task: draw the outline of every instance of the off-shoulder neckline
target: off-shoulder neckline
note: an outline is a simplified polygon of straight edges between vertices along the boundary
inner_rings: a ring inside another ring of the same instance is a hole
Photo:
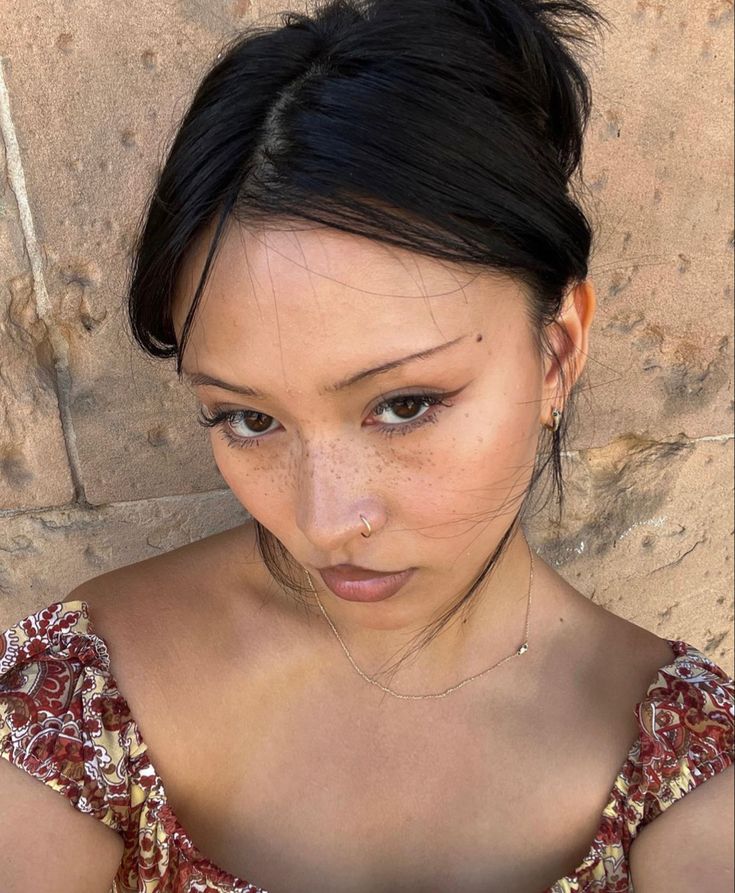
[[[138,753],[147,767],[156,776],[162,804],[175,831],[178,845],[183,848],[188,859],[194,861],[201,870],[215,874],[219,882],[242,887],[249,893],[268,893],[264,889],[223,869],[203,854],[196,845],[171,808],[166,795],[166,785],[150,759],[147,744],[143,738],[134,715],[129,711],[132,723],[140,743]],[[600,837],[607,815],[615,806],[615,795],[620,781],[625,782],[626,771],[636,754],[641,738],[640,730],[631,745],[613,782],[597,828],[586,856],[573,871],[554,882],[553,886],[562,881],[573,882],[576,876],[598,858],[599,850],[605,843]],[[673,659],[658,668],[654,677],[647,687],[642,699],[631,707],[636,712],[651,696],[651,692],[658,687],[661,674],[671,670],[677,670],[683,660],[703,661],[708,668],[716,666],[701,650],[682,639],[663,638],[671,648]],[[80,617],[75,626],[64,630],[66,634],[80,632],[96,639],[99,646],[97,650],[103,657],[105,669],[117,686],[109,655],[109,648],[103,636],[96,631],[88,602],[81,598],[53,604],[69,610],[80,612]],[[118,694],[130,708],[125,695],[118,690]]]

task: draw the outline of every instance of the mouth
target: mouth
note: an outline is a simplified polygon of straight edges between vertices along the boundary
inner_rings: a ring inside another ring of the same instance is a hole
[[[319,569],[319,573],[327,573],[333,579],[338,579],[346,581],[357,581],[396,575],[404,571],[391,571],[385,572],[348,564],[340,564]]]
[[[393,595],[404,586],[415,572],[416,568],[409,568],[401,571],[381,572],[350,565],[339,565],[318,570],[327,588],[343,600],[367,602],[383,600]]]

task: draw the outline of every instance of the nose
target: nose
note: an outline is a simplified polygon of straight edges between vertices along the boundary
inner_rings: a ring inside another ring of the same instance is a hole
[[[356,542],[365,542],[361,535],[367,530],[360,517],[361,513],[367,516],[374,531],[381,523],[382,513],[368,484],[369,478],[364,459],[356,456],[355,450],[332,442],[306,446],[298,462],[295,515],[298,528],[314,547],[331,563],[347,562]]]

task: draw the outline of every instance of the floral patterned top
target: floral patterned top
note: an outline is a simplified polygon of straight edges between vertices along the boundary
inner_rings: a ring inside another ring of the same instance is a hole
[[[93,629],[87,602],[77,600],[50,604],[0,634],[0,756],[68,798],[73,807],[98,819],[121,835],[125,850],[110,893],[268,893],[246,880],[230,874],[203,856],[169,807],[163,784],[148,756],[147,747],[112,674],[107,644]],[[638,831],[683,796],[733,763],[734,680],[699,650],[682,640],[667,640],[674,660],[660,669],[634,710],[640,730],[617,776],[587,856],[574,871],[539,893],[622,893],[630,890],[627,853]]]

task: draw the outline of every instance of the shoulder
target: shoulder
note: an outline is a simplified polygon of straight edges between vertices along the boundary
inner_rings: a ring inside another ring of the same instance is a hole
[[[631,845],[629,856],[630,874],[638,893],[689,893],[695,877],[697,888],[715,893],[731,893],[735,877],[735,865],[732,842],[735,835],[735,771],[731,755],[728,767],[702,778],[696,787],[675,802],[668,810],[642,829]]]
[[[660,668],[637,709],[641,732],[636,764],[636,785],[631,788],[631,805],[641,817],[640,826],[629,851],[630,869],[637,893],[686,893],[691,887],[691,879],[696,877],[698,888],[718,893],[732,890],[735,868],[732,840],[735,833],[735,773],[734,769],[735,685],[733,678],[695,646],[681,640],[671,640],[676,653],[675,660]]]
[[[273,582],[262,566],[251,525],[242,525],[102,574],[84,582],[70,593],[69,598],[86,602],[93,627],[107,645],[115,678],[137,711],[147,716],[170,712],[171,691],[197,690],[207,698],[210,683],[223,685],[241,664],[243,652],[261,653],[268,613],[264,608]],[[209,670],[202,674],[203,664]]]
[[[557,664],[561,653],[574,679],[584,683],[582,689],[594,705],[603,705],[606,715],[629,716],[632,706],[639,701],[660,668],[672,662],[675,656],[669,641],[603,607],[576,590],[567,581],[562,581],[544,620],[544,628],[563,630],[559,635],[551,639],[553,647],[552,655]]]
[[[254,527],[251,521],[227,530],[115,569],[84,581],[69,594],[68,599],[79,599],[101,608],[117,600],[126,599],[126,608],[135,607],[142,623],[149,611],[162,610],[168,602],[191,609],[203,603],[220,605],[229,596],[239,592],[244,597],[267,582],[257,548]]]
[[[632,841],[628,854],[629,868],[637,893],[689,893],[692,877],[698,878],[697,887],[717,893],[733,890],[733,855],[732,851],[735,773],[733,769],[734,684],[731,676],[695,645],[682,640],[662,638],[591,603],[581,609],[596,657],[588,663],[593,689],[602,695],[605,704],[633,707],[638,738],[616,783],[621,797],[619,820],[626,825]]]
[[[128,648],[149,648],[154,652],[165,639],[186,640],[201,628],[213,629],[233,622],[232,611],[254,606],[267,581],[257,549],[253,524],[249,522],[176,548],[109,571],[84,581],[69,594],[68,599],[83,600],[88,604],[93,623],[104,639],[115,644],[116,662]]]
[[[193,586],[201,586],[207,579],[212,581],[214,590],[218,592],[227,587],[246,585],[253,574],[258,572],[261,563],[257,550],[255,531],[251,521],[106,572],[85,581],[72,590],[68,598],[103,598],[108,591],[113,598],[117,595],[139,592],[152,601],[175,590],[182,590],[186,595]]]
[[[684,793],[698,786],[699,782],[726,768],[733,760],[733,730],[735,718],[733,677],[695,645],[680,639],[662,638],[624,619],[602,610],[591,635],[592,650],[600,656],[589,665],[594,668],[590,673],[596,687],[610,699],[626,680],[633,680],[631,687],[624,691],[623,698],[633,708],[641,739],[640,764],[642,781],[650,782],[648,789],[651,798],[642,817],[642,824],[646,825],[663,812]],[[638,691],[638,697],[631,699],[632,691]]]

